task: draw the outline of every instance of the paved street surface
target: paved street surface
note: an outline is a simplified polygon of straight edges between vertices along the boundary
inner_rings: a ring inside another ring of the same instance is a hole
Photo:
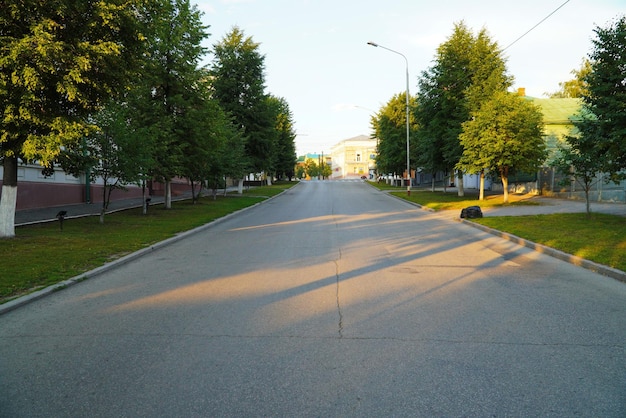
[[[458,222],[427,212],[358,182],[305,182],[273,199],[146,256],[0,316],[0,417],[160,417],[278,416],[329,417],[366,416],[483,417],[490,416],[625,417],[626,408],[626,284],[535,252]]]

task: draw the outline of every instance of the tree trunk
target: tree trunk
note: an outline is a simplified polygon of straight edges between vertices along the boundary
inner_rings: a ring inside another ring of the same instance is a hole
[[[146,184],[145,180],[142,180],[142,201],[143,199],[142,207],[142,211],[143,215],[146,215],[148,211],[148,197],[146,194]]]
[[[464,188],[463,171],[459,170],[458,171],[458,180],[457,178],[458,195],[459,197],[463,197],[464,195]]]
[[[484,200],[484,191],[485,179],[485,175],[484,170],[481,170],[480,175],[479,195],[479,199],[480,201]]]
[[[100,224],[103,224],[106,211],[108,205],[107,200],[108,196],[107,195],[107,180],[105,177],[104,182],[102,198],[102,206],[101,208],[99,220]]]
[[[172,207],[172,199],[171,180],[167,179],[166,178],[165,185],[165,194],[164,198],[165,204],[164,208],[167,209],[171,209]]]
[[[591,214],[590,202],[589,193],[591,186],[591,182],[588,182],[585,186],[585,190],[586,210],[586,214],[587,218],[589,218]]]
[[[0,197],[0,238],[7,238],[15,236],[15,215],[17,199],[17,170],[18,166],[17,161],[17,157],[13,156],[11,157],[5,156],[4,159],[3,183],[2,190]]]
[[[509,199],[508,182],[508,167],[506,167],[500,170],[501,174],[501,178],[503,186],[503,203],[508,203]]]
[[[192,204],[195,204],[196,202],[195,186],[195,182],[193,180],[190,182],[191,186],[192,200]]]
[[[243,189],[244,179],[242,178],[238,180],[238,194],[243,194]]]

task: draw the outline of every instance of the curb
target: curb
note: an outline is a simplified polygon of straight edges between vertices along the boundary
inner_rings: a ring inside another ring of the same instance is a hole
[[[474,222],[459,218],[452,218],[455,220],[483,231],[515,243],[538,252],[586,269],[622,282],[626,283],[626,272],[604,265],[543,245],[522,238],[515,235],[497,230]],[[386,195],[406,202],[428,212],[435,213],[434,210],[396,196],[389,193],[385,193]]]
[[[507,240],[531,249],[535,251],[558,259],[594,272],[614,279],[622,282],[626,282],[626,272],[585,259],[553,248],[524,239],[515,235],[497,230],[474,222],[458,218],[457,221],[462,223]]]
[[[95,277],[139,258],[147,254],[168,246],[181,240],[210,228],[217,224],[227,220],[236,215],[265,203],[281,195],[292,188],[285,190],[278,194],[255,204],[223,216],[208,223],[190,230],[179,233],[174,236],[141,249],[101,266],[71,278],[9,301],[0,305],[0,315],[18,308],[32,302],[40,299],[50,294],[64,289],[70,286]]]

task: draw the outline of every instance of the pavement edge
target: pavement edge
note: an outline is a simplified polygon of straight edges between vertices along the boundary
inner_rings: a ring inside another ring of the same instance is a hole
[[[457,221],[491,234],[531,249],[540,253],[545,254],[558,259],[594,272],[626,283],[626,272],[579,257],[544,245],[533,242],[509,233],[504,232],[464,219],[458,218]]]

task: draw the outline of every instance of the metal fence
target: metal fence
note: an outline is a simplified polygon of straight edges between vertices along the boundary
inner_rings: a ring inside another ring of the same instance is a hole
[[[537,180],[537,189],[540,194],[545,195],[558,197],[585,200],[584,186],[572,176],[563,174],[550,167],[544,167],[538,171]],[[607,182],[604,175],[598,174],[591,185],[589,196],[591,201],[598,201],[621,202],[626,203],[626,181],[616,184],[612,182]]]

